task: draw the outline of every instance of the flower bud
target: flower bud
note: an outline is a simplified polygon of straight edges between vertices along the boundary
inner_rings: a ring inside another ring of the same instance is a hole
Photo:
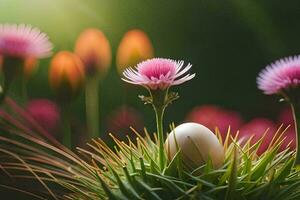
[[[32,75],[36,70],[38,66],[39,60],[33,57],[28,57],[21,60],[19,61],[20,65],[19,63],[20,70],[19,75],[17,70],[16,74],[12,74],[12,76],[22,76],[24,75],[26,79],[30,78]],[[7,65],[6,63],[8,58],[7,57],[5,58],[2,56],[0,56],[0,68],[4,73],[9,69],[5,69],[9,67],[12,68],[12,66],[6,66],[4,68],[4,63]],[[22,73],[21,71],[23,71],[23,75]]]
[[[45,33],[41,32],[38,28],[32,27],[31,25],[19,24],[0,24],[0,57],[1,69],[4,75],[4,80],[2,84],[3,88],[3,91],[0,95],[0,101],[4,98],[13,82],[18,82],[18,79],[23,79],[24,71],[24,66],[27,58],[32,57],[35,59],[45,58],[51,55],[53,46],[48,37]]]
[[[80,57],[84,64],[86,73],[88,75],[93,75],[97,72],[98,72],[102,75],[107,72],[108,69],[111,63],[111,48],[109,42],[104,34],[99,30],[91,28],[86,30],[81,33],[76,42],[75,49],[75,53]]]
[[[200,124],[194,123],[184,123],[175,128],[168,136],[165,144],[168,158],[171,160],[176,154],[180,150],[182,154],[183,164],[187,169],[192,170],[203,165],[204,165],[210,158],[215,169],[221,167],[224,161],[224,150],[222,146],[214,133],[204,126]]]
[[[52,60],[49,75],[49,81],[50,85],[55,92],[59,99],[64,101],[68,101],[72,98],[78,94],[83,85],[84,79],[84,68],[81,60],[77,55],[70,52],[65,51],[61,51],[54,56]]]
[[[31,77],[33,73],[37,70],[38,64],[38,60],[36,58],[32,57],[29,57],[25,59],[24,64],[24,75],[27,79]]]
[[[116,62],[118,71],[121,74],[128,67],[133,67],[137,65],[139,63],[144,60],[149,59],[154,57],[154,51],[151,42],[146,33],[142,31],[137,29],[133,29],[133,30],[128,31],[123,37],[119,45],[117,52]]]

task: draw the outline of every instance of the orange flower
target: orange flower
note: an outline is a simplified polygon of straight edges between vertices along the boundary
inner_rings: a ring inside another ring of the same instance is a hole
[[[38,64],[38,59],[37,59],[33,57],[28,57],[23,60],[25,61],[22,61],[24,76],[27,78],[29,78],[34,72],[37,68]],[[0,69],[3,70],[3,60],[4,60],[3,56],[0,56]]]
[[[29,57],[25,59],[24,64],[24,74],[26,78],[28,78],[36,71],[38,64],[38,60],[36,58],[32,57]]]
[[[76,96],[80,90],[83,85],[84,79],[84,68],[81,60],[77,55],[70,52],[65,51],[61,51],[55,55],[51,62],[51,65],[49,75],[49,81],[52,88],[56,93],[58,97],[64,100],[70,100],[70,98]]]
[[[111,48],[109,42],[104,34],[99,30],[93,28],[85,30],[81,33],[76,42],[75,48],[75,52],[82,60],[85,66],[85,70],[88,75],[92,75],[98,72],[102,75],[107,71],[111,63]]]
[[[118,72],[121,74],[128,67],[134,67],[140,62],[147,59],[152,58],[153,58],[154,54],[153,46],[152,46],[151,42],[146,33],[142,31],[137,29],[133,29],[133,30],[128,31],[123,37],[119,45],[117,52],[116,61]]]

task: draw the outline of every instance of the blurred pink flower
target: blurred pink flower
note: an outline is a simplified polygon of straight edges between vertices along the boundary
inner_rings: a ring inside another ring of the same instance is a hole
[[[300,56],[297,56],[293,57],[289,57],[281,59],[269,65],[263,70],[260,73],[257,79],[258,88],[262,90],[264,93],[269,95],[273,94],[277,94],[299,86],[300,84]]]
[[[285,139],[282,144],[280,148],[281,151],[287,148],[291,148],[289,149],[294,150],[296,149],[296,134],[294,129],[290,127],[289,128],[288,130],[287,130],[283,136],[284,139],[285,137]]]
[[[258,155],[260,155],[266,151],[274,136],[276,131],[276,127],[275,123],[268,119],[262,118],[257,118],[252,120],[246,124],[242,126],[240,130],[239,137],[243,141],[248,140],[252,135],[254,136],[252,140],[251,139],[251,144],[254,144],[260,140],[263,136],[265,134],[263,141],[260,147],[257,152]]]
[[[131,127],[138,131],[142,131],[144,126],[143,125],[143,121],[141,116],[139,112],[133,108],[123,105],[115,110],[108,116],[107,121],[107,131],[117,135],[120,136],[126,135],[132,132],[130,128]]]
[[[292,111],[290,107],[285,107],[279,114],[278,119],[278,123],[279,125],[283,124],[285,126],[291,125],[291,128],[295,129],[294,128],[294,121]]]
[[[178,85],[183,83],[194,78],[195,74],[190,74],[184,75],[193,65],[189,64],[185,67],[183,67],[184,63],[183,61],[177,61],[169,59],[159,58],[152,58],[154,59],[149,59],[138,64],[135,69],[130,67],[125,70],[123,74],[125,78],[121,78],[124,81],[132,84],[141,85],[149,89],[154,90],[159,89],[164,90],[168,88],[173,85]]]
[[[36,100],[32,100],[27,104],[26,109],[28,112],[38,124],[50,133],[56,133],[58,130],[58,128],[60,120],[60,114],[58,106],[53,102],[49,100],[45,99],[34,99]]]
[[[24,58],[29,57],[37,58],[41,58],[49,56],[53,47],[49,40],[47,35],[38,29],[31,26],[22,24],[18,25],[14,24],[0,24],[0,55],[7,56]]]
[[[207,127],[213,131],[214,131],[217,126],[220,131],[223,138],[224,139],[227,133],[229,126],[231,127],[231,133],[234,137],[243,122],[240,116],[237,112],[225,110],[217,106],[211,105],[203,105],[205,106],[200,106],[193,109],[187,116],[187,121],[189,121],[199,123]]]
[[[291,142],[290,147],[291,149],[295,149],[296,147],[296,139],[295,126],[293,117],[291,108],[289,107],[287,107],[283,109],[279,115],[278,119],[278,123],[279,127],[282,123],[283,124],[285,128],[286,126],[290,125],[290,126],[286,132],[283,137],[286,137],[281,147],[281,150],[285,149],[290,142]]]

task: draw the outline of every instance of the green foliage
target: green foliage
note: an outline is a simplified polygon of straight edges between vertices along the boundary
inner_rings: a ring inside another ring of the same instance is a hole
[[[206,164],[191,171],[185,167],[186,163],[182,163],[182,152],[179,150],[172,160],[168,160],[163,170],[159,168],[158,143],[156,134],[152,136],[145,130],[145,138],[133,130],[136,136],[135,142],[127,136],[128,141],[121,141],[110,134],[115,146],[111,149],[102,139],[94,139],[88,144],[88,148],[77,148],[78,155],[58,144],[48,144],[52,143],[33,131],[26,129],[12,119],[3,117],[1,121],[1,128],[9,135],[0,137],[0,166],[9,176],[22,179],[32,178],[38,181],[52,199],[71,199],[75,200],[98,199],[126,200],[133,199],[153,199],[157,200],[168,199],[222,199],[226,200],[233,199],[272,199],[276,200],[285,199],[300,199],[300,170],[293,166],[295,156],[295,152],[289,150],[279,151],[285,130],[280,127],[267,151],[258,157],[256,153],[263,140],[251,145],[251,139],[243,143],[230,136],[230,129],[224,143],[216,129],[216,133],[224,147],[225,153],[224,165],[218,169],[214,169],[210,159]]]

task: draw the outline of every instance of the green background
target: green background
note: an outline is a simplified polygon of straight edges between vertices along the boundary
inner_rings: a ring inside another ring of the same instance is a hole
[[[184,60],[193,64],[193,70],[197,75],[195,79],[172,90],[179,91],[181,98],[167,109],[167,123],[173,121],[177,123],[183,120],[187,112],[196,106],[206,104],[217,104],[240,112],[244,119],[248,120],[254,117],[267,117],[274,118],[282,106],[277,102],[278,98],[265,96],[256,88],[256,76],[263,67],[276,59],[286,56],[300,54],[300,30],[299,26],[300,12],[300,3],[296,0],[281,1],[277,0],[192,0],[181,1],[167,0],[162,1],[154,0],[0,0],[0,23],[29,23],[48,33],[55,46],[55,51],[64,50],[72,50],[77,36],[84,29],[90,27],[97,27],[104,31],[110,41],[113,52],[113,63],[110,71],[101,84],[100,92],[101,120],[105,118],[113,109],[122,104],[128,104],[142,112],[148,128],[154,131],[154,116],[150,107],[145,107],[137,98],[137,94],[146,94],[145,90],[132,87],[124,87],[115,68],[115,53],[122,36],[128,30],[132,28],[139,28],[147,32],[153,43],[156,56]],[[34,98],[39,97],[53,98],[47,82],[48,65],[49,59],[42,62],[38,72],[29,83],[29,95]],[[79,121],[84,121],[84,99],[82,95],[74,104],[74,110]],[[104,119],[101,128],[104,129]]]

